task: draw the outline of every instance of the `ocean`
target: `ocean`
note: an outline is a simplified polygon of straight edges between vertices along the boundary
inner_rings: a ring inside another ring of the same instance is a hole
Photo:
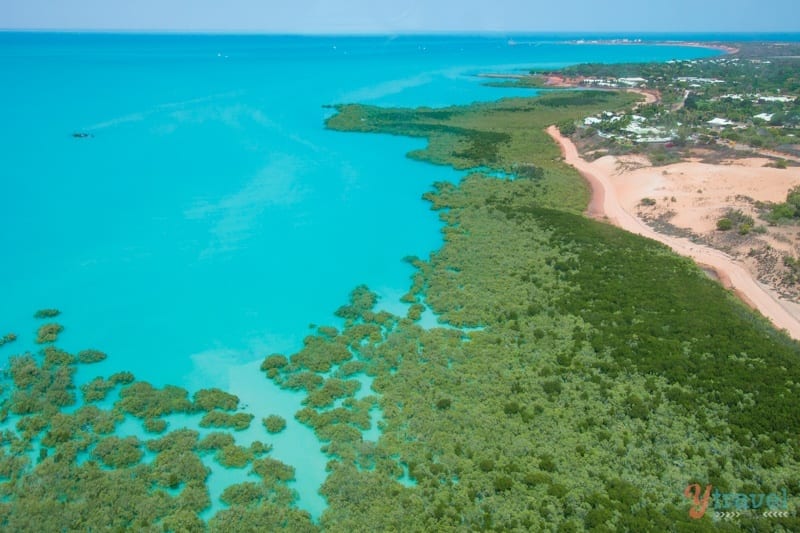
[[[316,492],[325,477],[326,458],[313,432],[293,419],[303,396],[279,390],[257,368],[270,353],[293,353],[314,325],[339,324],[333,314],[356,285],[365,284],[380,294],[383,309],[402,311],[399,296],[407,290],[412,269],[401,259],[412,254],[424,258],[441,244],[439,220],[420,197],[434,181],[459,180],[463,173],[410,160],[403,155],[424,145],[421,140],[326,131],[323,124],[332,104],[357,102],[386,106],[444,106],[536,94],[533,90],[488,88],[474,75],[483,72],[522,72],[533,67],[553,68],[581,62],[661,61],[713,56],[717,50],[650,45],[624,46],[567,43],[565,36],[395,36],[391,37],[33,33],[0,33],[0,235],[2,295],[0,302],[0,336],[14,331],[21,339],[0,349],[0,360],[27,350],[36,352],[34,311],[41,308],[58,307],[65,328],[58,345],[70,351],[94,347],[110,354],[106,362],[80,367],[78,382],[124,370],[155,385],[176,384],[191,391],[216,386],[238,395],[256,421],[236,438],[244,443],[257,439],[274,445],[273,456],[295,467],[300,506],[318,517],[326,503]],[[209,481],[216,510],[220,491],[240,475],[217,466]],[[258,421],[269,414],[281,414],[290,424],[280,435],[268,435]],[[169,429],[197,423],[192,418],[173,416]],[[126,422],[119,431],[142,435],[141,427]]]

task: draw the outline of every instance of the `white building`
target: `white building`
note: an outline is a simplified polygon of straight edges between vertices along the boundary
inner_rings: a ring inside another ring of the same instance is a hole
[[[707,124],[711,126],[720,128],[734,125],[734,122],[720,117],[717,117],[708,121]]]

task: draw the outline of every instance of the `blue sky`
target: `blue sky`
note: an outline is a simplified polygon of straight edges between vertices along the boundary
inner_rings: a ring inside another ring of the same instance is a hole
[[[116,0],[0,0],[0,29],[76,29],[273,32],[292,33],[386,33],[441,31],[555,32],[560,31],[609,32],[780,32],[800,32],[797,0],[484,0]]]

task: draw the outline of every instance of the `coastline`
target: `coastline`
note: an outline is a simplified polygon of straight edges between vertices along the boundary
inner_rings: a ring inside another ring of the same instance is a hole
[[[738,53],[740,49],[734,46],[728,44],[716,43],[706,43],[698,41],[680,41],[672,42],[667,41],[655,43],[660,46],[684,46],[709,49],[721,51],[729,55]]]
[[[727,254],[704,245],[694,243],[684,238],[665,235],[654,230],[638,217],[623,207],[608,176],[580,156],[574,144],[560,133],[554,126],[550,126],[546,131],[560,147],[565,162],[576,168],[589,184],[591,191],[591,200],[585,214],[596,220],[605,221],[628,231],[657,241],[668,246],[678,254],[692,259],[702,268],[710,268],[715,272],[723,286],[730,289],[744,302],[764,315],[779,329],[785,330],[793,339],[800,340],[800,320],[792,313],[787,302],[781,300],[775,292],[761,284],[740,264]]]
[[[600,45],[631,46],[635,45],[644,46],[648,45],[659,46],[683,46],[693,48],[700,48],[720,51],[725,55],[733,55],[741,52],[738,47],[719,42],[709,43],[698,41],[651,41],[631,40],[614,40],[570,41],[565,44],[576,46],[590,44]],[[540,75],[545,81],[531,84],[530,88],[548,88],[571,89],[581,87],[582,78],[572,78],[550,73],[548,74]],[[482,72],[474,76],[491,80],[521,81],[536,77],[536,74],[527,74],[496,72]],[[648,96],[652,91],[628,89],[634,92],[645,95],[647,99],[646,103],[652,103]],[[660,100],[660,95],[656,95],[656,100]]]
[[[735,54],[739,52],[739,48],[726,44],[718,42],[707,43],[700,41],[652,41],[619,39],[613,39],[611,40],[573,41],[568,44],[581,45],[587,44],[612,45],[644,45],[667,46],[684,46],[709,49],[722,51],[727,54]]]

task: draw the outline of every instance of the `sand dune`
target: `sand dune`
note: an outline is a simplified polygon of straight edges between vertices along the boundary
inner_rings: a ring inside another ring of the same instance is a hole
[[[587,213],[590,217],[606,220],[623,229],[663,243],[679,254],[693,259],[701,266],[713,269],[726,287],[730,288],[747,303],[767,317],[777,328],[786,330],[791,337],[800,340],[800,321],[788,302],[782,301],[775,292],[757,282],[745,267],[723,252],[681,238],[658,233],[635,215],[631,203],[639,201],[647,190],[658,191],[660,185],[658,173],[642,173],[634,188],[621,186],[612,179],[615,174],[619,175],[618,160],[612,157],[605,157],[591,163],[581,158],[574,144],[562,135],[552,125],[547,131],[550,136],[559,143],[566,162],[575,167],[585,178],[591,186],[592,196]],[[691,173],[702,169],[701,163],[682,163],[684,172]],[[785,196],[787,188],[782,184],[776,184],[771,194]],[[725,165],[715,165],[717,172],[722,173],[732,171]],[[714,180],[732,187],[737,181]],[[736,168],[733,172],[742,172]],[[732,188],[731,194],[737,194]]]

